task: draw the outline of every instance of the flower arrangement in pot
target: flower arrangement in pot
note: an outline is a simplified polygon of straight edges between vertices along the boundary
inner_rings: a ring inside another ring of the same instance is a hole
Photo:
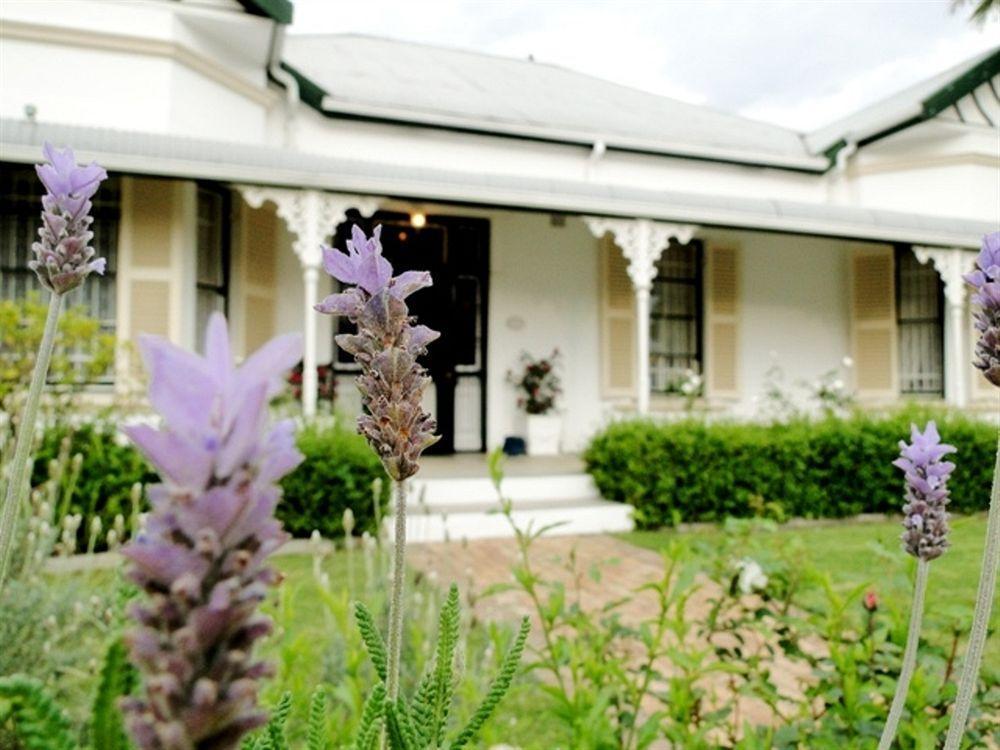
[[[518,406],[527,414],[527,449],[529,455],[555,455],[559,453],[562,419],[556,411],[556,400],[562,392],[560,379],[556,371],[560,358],[560,350],[554,349],[549,356],[536,359],[528,352],[523,352],[520,359],[521,367],[520,372],[508,371],[508,379],[518,391]]]

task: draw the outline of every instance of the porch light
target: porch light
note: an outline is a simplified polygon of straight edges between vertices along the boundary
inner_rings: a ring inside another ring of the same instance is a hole
[[[425,214],[419,212],[411,214],[410,220],[411,226],[416,229],[422,229],[426,224],[426,218]]]

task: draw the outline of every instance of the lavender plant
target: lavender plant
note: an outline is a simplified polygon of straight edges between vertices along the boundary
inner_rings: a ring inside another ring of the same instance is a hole
[[[43,385],[46,380],[55,340],[64,295],[81,285],[92,272],[104,274],[105,259],[95,257],[95,249],[88,244],[94,235],[90,230],[92,198],[108,173],[95,163],[78,167],[72,149],[58,150],[46,142],[43,153],[48,163],[36,166],[36,171],[47,191],[42,200],[42,225],[39,231],[39,240],[32,247],[35,258],[28,264],[50,294],[48,311],[17,433],[17,439],[0,515],[0,588],[4,585],[10,558],[14,528],[21,503]]]
[[[416,359],[439,334],[424,325],[414,325],[405,302],[407,296],[433,283],[428,272],[409,271],[394,277],[392,266],[382,254],[379,226],[370,239],[355,225],[345,254],[328,246],[323,248],[324,266],[328,273],[347,287],[345,291],[329,296],[315,308],[320,312],[345,316],[357,326],[357,333],[337,335],[337,344],[354,357],[363,370],[357,381],[365,411],[358,419],[358,428],[377,454],[394,483],[395,513],[394,561],[389,616],[386,686],[388,699],[393,702],[398,696],[401,645],[406,525],[406,479],[417,472],[420,453],[439,439],[434,434],[436,423],[422,408],[422,396],[430,380]]]
[[[916,661],[930,561],[940,557],[948,547],[948,514],[946,508],[949,496],[947,481],[956,464],[941,459],[956,450],[953,446],[942,443],[934,421],[930,421],[922,432],[913,424],[911,428],[911,444],[900,441],[900,457],[892,463],[904,472],[906,484],[902,541],[907,553],[917,558],[917,565],[909,628],[900,676],[885,727],[879,743],[879,750],[889,750],[896,735]]]
[[[945,743],[945,750],[957,750],[964,732],[978,678],[996,586],[997,571],[1000,566],[1000,441],[999,439],[988,516],[985,546],[976,604],[968,646],[960,678],[955,706]],[[1000,388],[1000,231],[984,237],[982,246],[976,262],[977,268],[964,278],[974,290],[972,301],[977,308],[974,318],[975,327],[979,334],[975,349],[974,365],[990,383]]]
[[[355,225],[345,253],[323,246],[324,265],[328,273],[347,287],[328,297],[316,307],[318,312],[345,316],[358,327],[356,333],[337,335],[337,344],[353,356],[362,368],[357,381],[365,411],[358,419],[358,429],[377,454],[394,485],[395,528],[387,646],[383,641],[372,615],[362,603],[355,608],[359,628],[381,684],[377,685],[364,707],[356,747],[369,749],[379,743],[403,750],[442,747],[445,743],[445,729],[453,693],[459,618],[457,589],[453,587],[440,616],[438,645],[432,669],[422,681],[410,703],[400,697],[400,666],[402,650],[406,528],[406,480],[418,471],[420,454],[437,440],[434,420],[422,409],[422,394],[431,381],[417,359],[440,334],[414,321],[404,300],[411,294],[433,283],[428,272],[408,271],[394,277],[391,263],[382,255],[379,226],[370,239]],[[517,637],[497,677],[470,721],[446,746],[453,749],[469,744],[509,689],[528,635],[528,619],[523,620]]]
[[[152,511],[145,531],[122,551],[132,564],[129,577],[147,593],[146,600],[132,609],[137,626],[126,636],[132,660],[144,677],[144,696],[123,702],[132,739],[143,750],[168,750],[197,747],[235,748],[244,734],[268,720],[255,704],[259,680],[269,674],[269,666],[251,655],[255,642],[270,632],[271,622],[255,610],[279,576],[265,561],[286,537],[273,513],[281,494],[277,482],[302,460],[294,444],[294,422],[288,420],[269,426],[267,401],[281,388],[283,375],[300,357],[301,342],[297,334],[275,338],[234,369],[224,317],[216,313],[207,325],[205,358],[189,353],[158,337],[141,337],[140,345],[150,379],[149,400],[164,422],[159,429],[146,425],[131,426],[125,431],[159,472],[163,483],[149,489]]]

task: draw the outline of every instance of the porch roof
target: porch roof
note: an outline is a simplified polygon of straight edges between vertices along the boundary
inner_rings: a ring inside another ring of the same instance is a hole
[[[213,180],[293,188],[305,188],[461,204],[593,215],[637,217],[737,228],[778,231],[856,239],[905,242],[927,245],[978,247],[984,234],[997,230],[995,223],[855,207],[674,191],[664,191],[601,183],[465,172],[335,158],[270,147],[205,140],[165,135],[0,118],[0,161],[36,163],[43,143],[72,144],[81,159],[95,159],[109,170],[132,174]]]

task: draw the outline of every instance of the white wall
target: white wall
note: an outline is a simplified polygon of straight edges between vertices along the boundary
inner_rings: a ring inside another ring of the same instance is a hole
[[[487,440],[489,448],[500,444],[507,434],[524,434],[523,418],[516,409],[516,392],[506,381],[507,370],[517,367],[520,352],[526,350],[538,358],[558,347],[563,356],[560,373],[565,391],[559,405],[564,417],[564,448],[577,451],[600,424],[598,327],[599,315],[597,242],[579,219],[569,218],[564,227],[551,227],[548,214],[500,212],[491,214],[491,264],[488,359],[488,411]]]
[[[216,6],[162,2],[88,2],[4,0],[0,9],[0,116],[21,119],[27,104],[35,105],[39,122],[52,122],[247,142],[264,143],[269,111],[281,104],[281,96],[267,85],[266,66],[272,22],[220,4]]]

